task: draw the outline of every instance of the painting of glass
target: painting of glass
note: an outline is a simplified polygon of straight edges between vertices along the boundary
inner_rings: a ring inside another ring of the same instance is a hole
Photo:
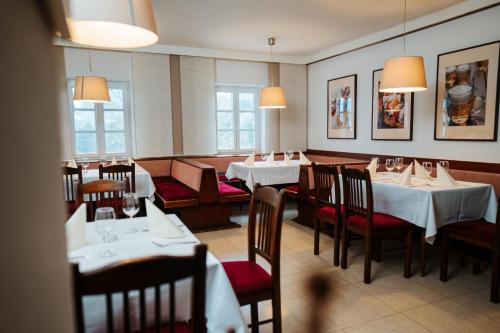
[[[329,80],[327,84],[327,138],[332,139],[356,139],[356,83],[357,75],[351,75],[335,79]]]

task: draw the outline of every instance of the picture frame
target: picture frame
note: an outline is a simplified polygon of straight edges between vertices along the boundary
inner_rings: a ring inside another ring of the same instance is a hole
[[[375,69],[372,74],[372,103],[371,140],[402,141],[411,141],[413,138],[413,117],[414,93],[385,93],[379,92],[379,88],[383,69]]]
[[[436,80],[436,88],[434,126],[434,140],[460,141],[497,141],[499,103],[500,51],[500,41],[488,43],[440,54],[438,56]]]
[[[357,114],[356,110],[357,104],[356,100],[357,96],[357,74],[354,74],[328,80],[327,83],[327,139],[356,139],[356,118]]]

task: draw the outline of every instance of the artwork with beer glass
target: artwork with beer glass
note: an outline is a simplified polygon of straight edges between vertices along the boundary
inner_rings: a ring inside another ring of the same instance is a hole
[[[327,125],[328,127],[327,138],[355,138],[356,104],[356,74],[342,78],[329,80],[327,85],[328,91],[327,104],[327,119],[328,117]]]

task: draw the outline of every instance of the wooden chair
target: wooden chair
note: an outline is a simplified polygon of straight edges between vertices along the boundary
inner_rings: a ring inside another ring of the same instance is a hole
[[[78,164],[78,168],[74,168],[65,166],[62,167],[62,171],[64,187],[64,192],[66,204],[66,207],[68,215],[73,214],[79,206],[76,206],[75,189],[75,182],[83,183],[82,166]]]
[[[342,223],[343,209],[343,205],[341,205],[340,185],[338,171],[336,165],[321,165],[313,162],[312,166],[314,178],[315,190],[314,203],[315,201],[315,214],[316,214],[314,226],[314,254],[319,255],[320,224],[328,223],[334,227],[334,257],[333,261],[335,266],[338,266],[340,261],[340,236]],[[332,195],[332,190],[334,191]]]
[[[379,213],[373,211],[373,193],[369,170],[347,169],[342,164],[341,168],[343,185],[344,211],[342,251],[341,268],[347,268],[347,240],[352,232],[364,237],[365,241],[364,248],[365,255],[364,270],[364,283],[371,283],[371,262],[374,257],[374,243],[379,243],[382,238],[402,235],[406,236],[406,251],[404,269],[404,277],[410,278],[411,274],[411,263],[413,236],[413,225],[406,221],[387,214]]]
[[[135,328],[131,326],[130,317],[131,313],[136,313],[135,309],[129,309],[129,291],[139,291],[139,316],[140,332],[147,332],[147,320],[145,292],[146,288],[154,288],[154,320],[156,332],[185,332],[202,333],[206,332],[205,307],[206,259],[207,245],[201,244],[196,246],[194,256],[156,256],[126,260],[86,273],[80,273],[78,264],[72,265],[74,297],[76,308],[77,331],[81,333],[85,331],[82,296],[93,295],[106,295],[106,314],[107,332],[114,332],[114,324],[112,295],[119,293],[123,295],[123,332],[129,332]],[[175,282],[189,277],[193,277],[191,303],[191,319],[189,323],[175,323],[176,304],[175,299]],[[168,324],[162,324],[161,311],[162,306],[160,286],[169,283],[169,318],[175,320],[170,320]]]
[[[131,192],[135,192],[136,188],[135,175],[135,163],[131,163],[130,165],[122,165],[122,164],[103,166],[101,163],[99,166],[99,179],[108,179],[112,180],[123,181],[127,176],[129,179],[131,188]]]
[[[94,221],[94,213],[96,208],[106,206],[113,207],[117,216],[121,214],[122,200],[122,193],[131,191],[128,178],[127,176],[123,181],[107,180],[97,180],[82,184],[77,184],[76,191],[77,192],[76,203],[78,208],[84,202],[90,203],[87,208],[88,221]]]
[[[448,281],[448,257],[450,240],[454,240],[473,246],[472,250],[470,247],[461,255],[469,256],[475,252],[473,248],[482,249],[491,254],[485,261],[489,260],[491,264],[492,274],[490,292],[490,301],[497,304],[500,300],[499,295],[500,271],[500,199],[497,210],[496,223],[490,223],[482,219],[473,221],[459,222],[447,225],[439,229],[442,235],[440,274],[440,280],[444,282]],[[478,262],[475,261],[474,270],[479,272]],[[480,259],[477,256],[473,259],[483,261],[483,255]]]
[[[250,202],[248,232],[248,261],[222,262],[223,266],[227,274],[241,306],[250,304],[251,310],[251,322],[249,326],[254,333],[259,331],[259,325],[271,322],[273,323],[273,332],[277,333],[281,332],[280,260],[280,248],[282,224],[284,201],[284,189],[279,192],[271,187],[262,187],[257,183]],[[273,313],[273,318],[259,322],[258,315],[258,302],[272,299]],[[271,265],[271,276],[256,262],[256,255],[260,256]]]

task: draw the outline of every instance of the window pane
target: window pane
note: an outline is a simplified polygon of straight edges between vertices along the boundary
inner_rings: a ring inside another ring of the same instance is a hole
[[[74,126],[76,131],[95,131],[96,128],[95,123],[95,112],[93,111],[75,111],[74,114]]]
[[[233,110],[233,94],[230,92],[217,92],[217,110],[227,111],[229,110]]]
[[[97,144],[96,133],[76,133],[75,136],[75,144],[76,154],[86,154],[97,153]]]
[[[124,115],[123,111],[105,111],[104,114],[104,126],[105,130],[124,130]]]
[[[106,153],[123,153],[126,151],[125,138],[125,133],[123,132],[106,132],[105,135],[105,147]]]
[[[254,149],[255,147],[255,132],[253,131],[240,131],[240,149]]]
[[[231,112],[218,112],[217,115],[217,128],[220,129],[233,129],[234,124],[233,117],[233,113]]]
[[[219,131],[218,134],[218,149],[234,149],[234,141],[233,136],[234,138],[234,132],[232,131]]]
[[[111,88],[113,89],[109,89],[110,102],[103,103],[104,109],[123,109],[123,90],[119,88]]]
[[[252,93],[240,93],[239,96],[239,109],[242,111],[254,111],[254,94]]]
[[[255,129],[255,113],[245,112],[244,113],[240,113],[239,117],[240,121],[240,129]]]

